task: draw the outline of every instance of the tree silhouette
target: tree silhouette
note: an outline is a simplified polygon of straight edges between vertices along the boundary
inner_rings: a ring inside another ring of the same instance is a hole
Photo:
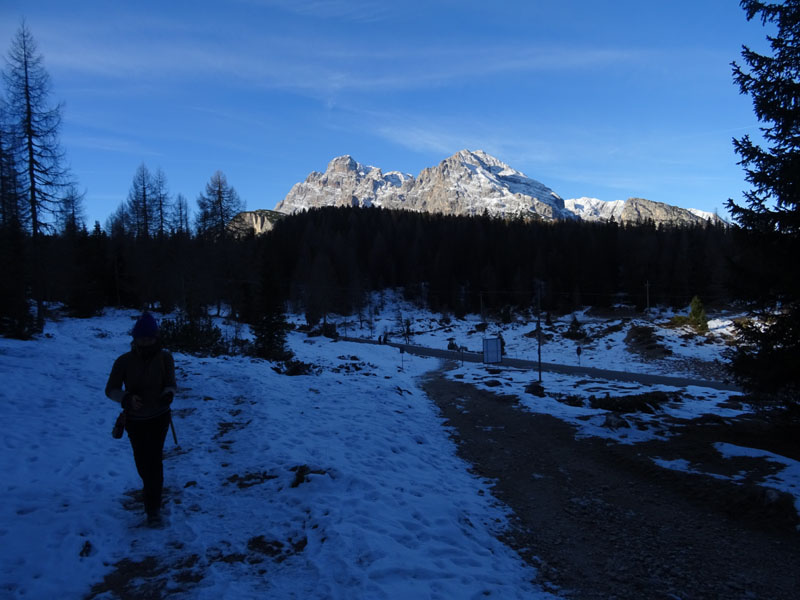
[[[83,207],[83,202],[84,194],[79,192],[75,185],[70,185],[66,190],[56,215],[56,219],[59,232],[68,236],[74,236],[80,231],[85,229],[85,219]]]
[[[7,115],[2,103],[0,101],[0,227],[20,229],[24,218],[24,209],[23,198],[18,181],[18,177],[12,143],[11,127],[7,120]]]
[[[127,201],[127,208],[128,218],[134,229],[136,236],[143,239],[149,238],[153,232],[156,208],[153,177],[143,162],[137,169],[133,178]]]
[[[155,234],[160,238],[164,238],[169,229],[169,224],[171,212],[171,203],[167,185],[166,175],[161,168],[158,168],[152,178],[152,196],[154,220],[155,220],[154,226]]]
[[[235,215],[244,210],[244,204],[235,189],[228,184],[226,177],[221,171],[216,171],[206,185],[205,193],[198,196],[197,202],[199,213],[197,217],[197,229],[199,235],[210,235],[219,239],[226,237],[226,226]]]
[[[796,261],[800,253],[800,3],[796,1],[777,3],[743,0],[741,4],[749,21],[758,16],[763,24],[771,23],[777,27],[777,35],[768,37],[772,54],[763,55],[743,46],[742,57],[746,66],[733,63],[733,76],[742,93],[751,96],[755,113],[760,122],[765,145],[756,144],[748,135],[733,141],[751,189],[745,193],[746,207],[729,200],[727,206],[743,233],[749,256],[737,265],[755,293],[755,315],[759,317],[757,323],[745,324],[740,330],[743,342],[733,357],[732,366],[738,381],[763,398],[779,398],[796,406],[800,388],[800,281],[797,276]]]
[[[42,261],[41,235],[48,225],[47,216],[55,211],[61,201],[60,192],[67,181],[67,172],[63,164],[64,158],[59,142],[59,132],[61,120],[61,105],[50,105],[50,78],[44,67],[42,55],[38,53],[37,45],[29,29],[23,21],[12,43],[3,75],[6,86],[8,116],[12,127],[11,132],[15,140],[12,146],[18,151],[17,164],[19,189],[26,199],[29,211],[27,217],[32,236],[33,254],[33,293],[37,303],[36,328],[41,331],[44,325],[44,271]]]

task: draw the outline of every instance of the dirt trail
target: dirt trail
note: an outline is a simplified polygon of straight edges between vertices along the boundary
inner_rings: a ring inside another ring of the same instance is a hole
[[[706,476],[672,471],[656,466],[651,457],[667,457],[675,453],[716,473],[742,466],[720,457],[710,446],[712,440],[723,441],[712,423],[689,428],[671,441],[626,446],[595,438],[575,440],[573,427],[550,416],[533,414],[520,406],[515,398],[501,396],[446,378],[439,372],[427,375],[423,389],[437,403],[458,444],[460,455],[472,464],[477,475],[497,482],[492,493],[513,510],[512,528],[504,539],[539,570],[540,583],[560,594],[576,598],[677,598],[688,599],[735,598],[795,599],[800,590],[800,535],[796,528],[798,518],[788,497],[777,498],[760,487],[736,484]]]

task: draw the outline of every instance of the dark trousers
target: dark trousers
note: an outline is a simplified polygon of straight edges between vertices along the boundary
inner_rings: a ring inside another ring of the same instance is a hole
[[[133,450],[136,467],[143,483],[144,506],[148,515],[157,514],[160,510],[163,485],[163,469],[162,456],[164,444],[170,421],[170,411],[152,419],[138,421],[127,419],[126,428]]]

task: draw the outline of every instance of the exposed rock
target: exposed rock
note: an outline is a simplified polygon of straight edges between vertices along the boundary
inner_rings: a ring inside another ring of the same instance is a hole
[[[606,202],[595,198],[564,200],[550,188],[518,171],[483,151],[462,150],[442,161],[439,165],[422,170],[417,177],[396,171],[383,172],[380,168],[362,165],[348,155],[333,158],[324,173],[312,172],[305,181],[294,185],[286,196],[275,208],[278,213],[291,214],[326,206],[378,207],[463,216],[487,214],[494,217],[551,220],[583,219],[589,221],[614,221],[633,224],[651,221],[657,224],[701,225],[709,221],[718,224],[726,223],[716,215],[694,209],[687,209],[639,198]]]
[[[262,210],[248,211],[242,212],[236,215],[227,225],[228,230],[238,236],[242,236],[252,234],[259,235],[270,231],[278,220],[284,217],[284,214],[275,211],[260,209]]]
[[[295,184],[285,199],[278,203],[275,210],[285,214],[291,214],[325,206],[352,206],[356,207],[383,206],[401,208],[407,192],[413,184],[414,180],[413,176],[395,172],[382,173],[381,169],[362,165],[348,155],[335,158],[329,163],[325,173],[312,172],[304,182]]]
[[[541,218],[545,220],[564,219],[573,219],[574,215],[565,209],[563,199],[545,185],[532,179],[482,151],[463,150],[441,162],[437,167],[425,169],[420,173],[413,188],[410,192],[407,204],[414,210],[457,215],[480,215],[486,213],[492,216]]]
[[[395,171],[384,173],[378,168],[361,165],[349,156],[336,157],[329,164],[325,173],[312,172],[304,182],[293,186],[286,198],[276,206],[276,211],[289,214],[322,206],[380,206],[385,208],[458,215],[522,216],[549,220],[576,218],[565,209],[563,200],[551,189],[515,170],[485,152],[462,150],[434,167],[425,169],[416,177]]]
[[[658,224],[663,223],[678,225],[704,224],[709,218],[721,223],[721,219],[711,214],[706,218],[692,211],[663,203],[639,198],[630,198],[625,203],[620,216],[620,221],[624,223],[640,223],[648,221],[652,221]]]
[[[695,209],[686,209],[663,203],[640,198],[630,198],[625,201],[619,200],[606,202],[595,198],[584,198],[564,200],[566,208],[583,220],[590,221],[608,221],[613,220],[619,223],[630,224],[638,224],[650,221],[656,224],[685,225],[702,225],[709,221],[717,225],[727,223],[715,214]]]

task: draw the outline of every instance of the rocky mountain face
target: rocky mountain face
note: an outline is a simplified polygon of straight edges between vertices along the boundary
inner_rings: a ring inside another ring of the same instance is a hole
[[[325,206],[351,206],[355,207],[384,206],[388,208],[401,208],[405,201],[407,193],[413,186],[413,176],[393,171],[384,174],[379,168],[361,165],[348,155],[335,158],[329,163],[325,173],[313,172],[303,182],[295,184],[285,198],[274,207],[276,211],[286,214],[291,214]]]
[[[647,221],[652,221],[659,224],[663,223],[675,225],[702,225],[708,220],[723,222],[715,214],[685,209],[663,203],[637,198],[629,198],[624,204],[619,220],[624,223],[639,223]]]
[[[262,209],[260,210],[242,212],[236,215],[227,225],[227,229],[235,235],[241,236],[252,234],[259,235],[270,231],[278,220],[286,216],[275,211]]]
[[[552,220],[580,219],[590,221],[607,221],[612,219],[619,223],[639,223],[650,221],[660,224],[688,225],[725,222],[714,214],[692,209],[687,209],[639,198],[606,202],[595,198],[563,199],[550,188],[518,171],[483,151],[463,150],[444,160],[437,166],[424,169],[418,176],[395,171],[383,172],[380,168],[362,165],[348,155],[333,158],[324,173],[312,172],[305,181],[295,184],[284,199],[277,204],[274,211],[262,210],[242,213],[228,226],[241,232],[254,231],[258,234],[269,230],[280,215],[286,215],[326,206],[378,207],[465,216],[488,214],[495,217]]]
[[[608,202],[593,198],[565,199],[565,207],[583,220],[590,221],[606,221],[613,220],[619,223],[634,224],[651,221],[657,224],[686,225],[702,225],[709,221],[715,224],[726,224],[724,220],[712,213],[693,209],[685,209],[663,203],[640,198],[630,198],[624,201],[620,200]]]
[[[288,195],[276,206],[275,211],[291,214],[319,206],[378,206],[386,208],[459,215],[475,215],[488,214],[492,216],[538,218],[547,220],[575,218],[574,214],[565,209],[564,201],[552,190],[484,152],[463,150],[444,160],[438,166],[425,169],[416,177],[394,171],[385,173],[378,168],[361,165],[348,155],[332,159],[324,173],[312,172],[305,181],[294,185]]]

